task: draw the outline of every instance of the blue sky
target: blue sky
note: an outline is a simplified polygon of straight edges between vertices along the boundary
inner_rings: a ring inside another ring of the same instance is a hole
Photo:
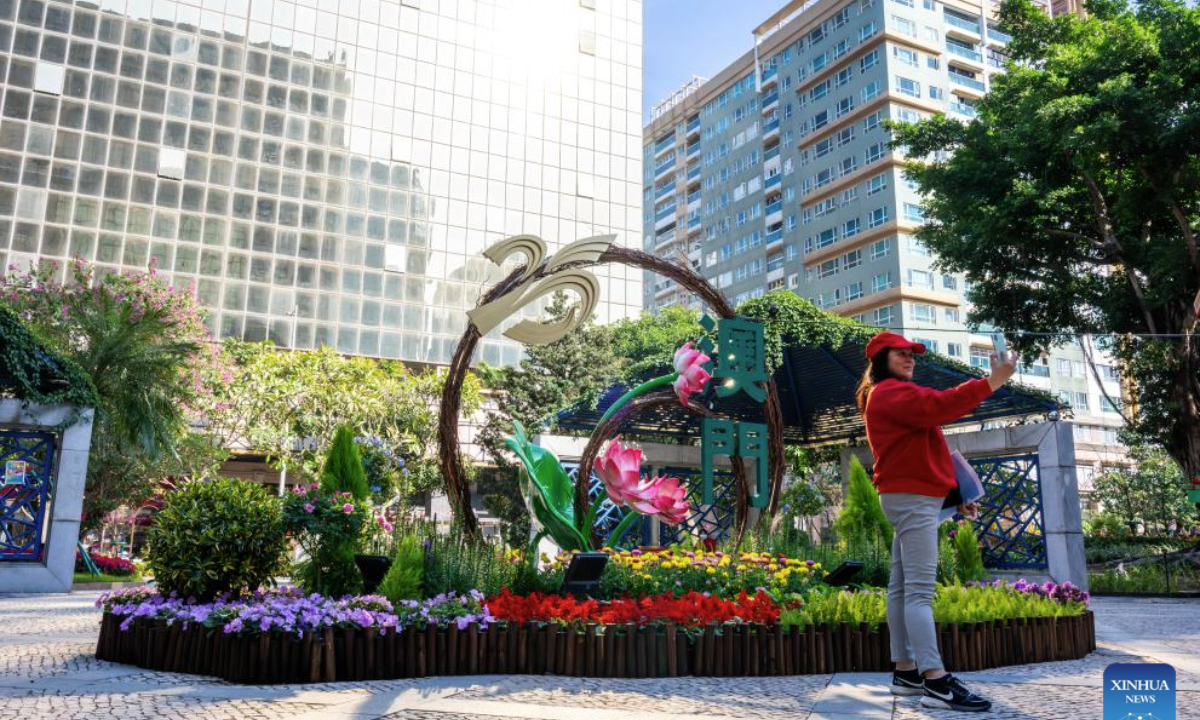
[[[753,47],[752,30],[785,4],[786,0],[644,0],[644,120],[648,122],[651,107],[681,86],[694,75],[711,78],[722,68]]]

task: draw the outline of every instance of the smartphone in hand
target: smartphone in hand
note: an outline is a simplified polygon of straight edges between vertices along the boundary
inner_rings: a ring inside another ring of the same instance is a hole
[[[998,333],[991,333],[990,337],[994,350],[995,355],[1000,361],[1004,360],[1007,349],[1006,341],[1003,333],[996,332]]]

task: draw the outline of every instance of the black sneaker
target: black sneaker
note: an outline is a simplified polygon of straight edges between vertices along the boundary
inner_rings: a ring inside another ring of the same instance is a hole
[[[894,671],[890,688],[891,694],[899,696],[911,696],[922,695],[924,692],[922,678],[918,670],[914,669],[908,670],[898,670]]]
[[[924,681],[923,695],[921,703],[924,707],[976,712],[989,711],[992,703],[967,689],[957,678],[950,674],[933,679],[927,677]]]

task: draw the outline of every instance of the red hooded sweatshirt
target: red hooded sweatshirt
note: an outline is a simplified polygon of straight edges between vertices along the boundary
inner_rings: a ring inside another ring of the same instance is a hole
[[[949,449],[939,426],[955,421],[973,410],[992,393],[988,380],[974,379],[947,390],[941,391],[904,381],[889,379],[876,384],[869,394],[865,414],[867,439],[875,460],[873,481],[880,493],[910,493],[935,497],[946,497],[957,484]]]

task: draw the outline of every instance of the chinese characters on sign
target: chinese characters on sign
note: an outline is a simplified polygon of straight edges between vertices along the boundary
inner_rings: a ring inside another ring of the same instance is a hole
[[[700,349],[714,359],[708,369],[712,375],[718,397],[730,397],[741,391],[758,404],[766,400],[766,384],[769,380],[765,367],[763,325],[742,317],[725,318],[716,323],[706,315],[701,321],[706,330],[717,328],[718,341],[715,351],[712,342],[705,337],[699,344]],[[714,461],[719,455],[754,460],[754,490],[750,495],[750,507],[767,507],[769,491],[768,474],[768,432],[766,424],[731,420],[722,418],[703,418],[702,423],[702,504],[713,505],[713,475]]]

